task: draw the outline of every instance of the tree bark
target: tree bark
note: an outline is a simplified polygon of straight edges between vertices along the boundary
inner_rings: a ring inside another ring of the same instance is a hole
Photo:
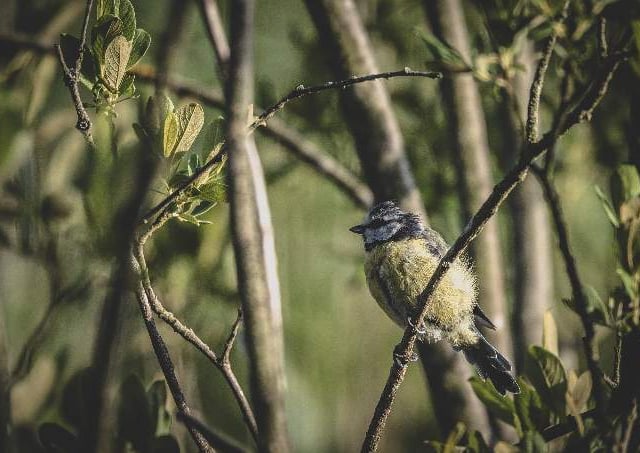
[[[353,136],[366,181],[374,194],[376,201],[397,199],[405,209],[421,214],[426,222],[426,213],[405,152],[403,140],[387,91],[381,82],[377,81],[341,91],[341,105],[346,122]],[[306,0],[307,7],[318,32],[323,48],[327,48],[331,67],[336,79],[341,79],[356,75],[379,72],[375,62],[372,47],[353,0]],[[447,432],[460,420],[477,429],[488,432],[488,422],[485,412],[466,381],[471,372],[461,355],[454,352],[448,345],[421,343],[419,349],[428,378],[434,407],[442,429]]]
[[[552,239],[547,210],[542,190],[536,178],[526,178],[514,192],[510,207],[512,218],[514,237],[515,291],[513,325],[513,330],[519,334],[514,337],[516,368],[522,371],[528,346],[532,344],[542,344],[542,322],[545,310],[551,305],[553,294],[553,272]],[[528,43],[521,52],[519,60],[525,71],[520,73],[514,78],[511,98],[507,97],[504,108],[507,112],[509,127],[505,128],[507,149],[514,153],[514,160],[520,157],[516,154],[523,148],[524,138],[523,124],[526,120],[527,102],[535,68],[534,50],[532,44]],[[516,105],[519,112],[514,111]]]
[[[228,81],[226,87],[227,113],[227,140],[229,147],[228,180],[232,235],[235,256],[239,291],[244,311],[250,367],[252,393],[259,434],[259,450],[267,452],[287,452],[289,448],[284,404],[285,380],[280,296],[273,234],[263,172],[255,145],[246,134],[248,107],[253,101],[253,24],[255,5],[254,0],[235,0],[231,7],[231,52]]]
[[[472,74],[453,74],[442,81],[442,90],[444,105],[446,109],[451,138],[455,152],[454,160],[457,164],[460,194],[465,222],[481,205],[491,192],[493,184],[490,153],[485,118],[478,87]],[[513,349],[503,274],[504,270],[497,219],[495,218],[488,223],[483,232],[472,245],[472,253],[478,278],[480,304],[498,328],[496,332],[486,331],[487,337],[505,356],[512,357]],[[471,60],[471,49],[461,0],[440,0],[435,2],[427,1],[425,4],[430,22],[436,36],[458,50],[466,61]]]

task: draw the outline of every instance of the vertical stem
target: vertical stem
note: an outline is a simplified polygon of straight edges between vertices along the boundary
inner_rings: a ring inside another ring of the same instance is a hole
[[[284,402],[285,375],[279,288],[272,231],[265,182],[255,144],[247,136],[246,125],[248,109],[253,100],[253,35],[255,2],[251,0],[235,0],[231,9],[231,52],[226,94],[227,106],[228,180],[232,235],[238,280],[238,286],[246,322],[247,342],[250,364],[252,393],[259,434],[259,450],[267,452],[287,452],[289,448]]]

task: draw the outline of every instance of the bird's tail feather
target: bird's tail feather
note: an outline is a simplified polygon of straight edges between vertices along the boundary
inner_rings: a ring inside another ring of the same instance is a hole
[[[520,388],[511,373],[511,365],[507,359],[502,355],[478,332],[478,340],[475,344],[461,348],[464,355],[468,362],[474,365],[479,375],[484,379],[490,379],[498,392],[504,395],[507,391],[516,394],[520,392]]]

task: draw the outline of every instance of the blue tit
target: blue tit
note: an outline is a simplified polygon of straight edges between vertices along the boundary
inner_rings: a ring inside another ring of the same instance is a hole
[[[365,250],[365,274],[370,293],[387,315],[404,329],[417,310],[417,299],[428,283],[440,260],[448,250],[448,245],[437,232],[423,224],[419,216],[404,212],[393,201],[385,201],[373,207],[362,224],[353,227],[349,230],[363,237]],[[424,325],[419,328],[421,339],[433,342],[446,339],[456,351],[462,351],[466,359],[472,364],[483,379],[490,379],[498,391],[504,395],[507,391],[519,394],[519,387],[512,375],[510,362],[492,346],[479,331],[478,326],[483,326],[495,330],[495,326],[482,311],[477,303],[476,279],[471,265],[464,256],[453,263],[427,304]]]

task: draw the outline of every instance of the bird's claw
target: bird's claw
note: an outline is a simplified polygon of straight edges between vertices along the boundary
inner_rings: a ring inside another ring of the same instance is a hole
[[[407,320],[408,324],[413,328],[418,335],[425,335],[426,333],[426,327],[424,322],[421,323],[417,326],[414,324],[411,317],[408,317]]]
[[[410,352],[412,353],[408,354],[401,353],[396,350],[394,350],[393,356],[395,364],[400,367],[404,367],[410,362],[416,362],[418,359],[418,355],[414,352]]]

